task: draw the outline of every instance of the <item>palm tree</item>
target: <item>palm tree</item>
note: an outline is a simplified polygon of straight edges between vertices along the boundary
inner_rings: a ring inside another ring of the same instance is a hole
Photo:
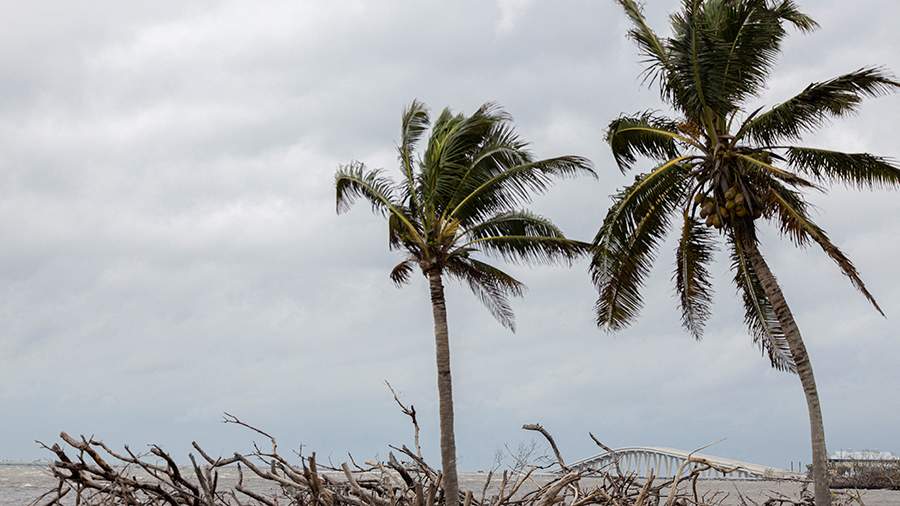
[[[403,112],[398,152],[402,179],[397,183],[358,162],[341,167],[336,174],[337,212],[345,211],[359,196],[368,200],[374,211],[387,216],[389,248],[404,251],[406,256],[389,274],[398,287],[406,283],[417,265],[428,280],[433,312],[436,355],[444,497],[448,505],[458,504],[458,490],[449,343],[443,281],[445,275],[465,282],[502,325],[514,331],[514,321],[508,297],[522,295],[525,286],[512,276],[476,257],[482,255],[531,264],[569,262],[589,249],[589,245],[569,240],[549,219],[517,208],[528,202],[533,194],[547,189],[553,178],[593,172],[589,160],[575,155],[535,160],[512,126],[510,117],[497,106],[486,103],[469,117],[444,109],[434,123],[422,158],[414,160],[416,145],[430,127],[429,113],[421,102],[415,101]]]
[[[765,111],[761,108],[745,113],[746,101],[758,97],[778,55],[789,24],[805,33],[818,25],[790,0],[684,0],[681,10],[671,16],[672,35],[666,39],[653,33],[635,0],[617,0],[633,24],[628,34],[637,44],[647,66],[643,76],[675,112],[677,120],[652,111],[612,120],[606,137],[621,171],[625,172],[642,156],[660,163],[618,192],[595,240],[597,249],[590,269],[600,295],[595,308],[599,327],[616,330],[634,321],[642,305],[641,290],[659,246],[679,210],[683,221],[677,248],[674,278],[685,328],[699,340],[710,311],[712,290],[708,266],[719,238],[727,243],[735,283],[745,305],[745,325],[775,368],[798,373],[807,401],[811,432],[816,505],[830,505],[823,424],[813,370],[800,332],[777,282],[758,246],[757,225],[761,217],[775,225],[783,237],[799,247],[817,243],[865,297],[881,312],[850,260],[811,219],[803,192],[836,182],[864,189],[900,186],[900,169],[886,158],[863,153],[846,153],[796,145],[804,135],[831,119],[853,113],[864,97],[885,94],[900,86],[881,68],[864,68],[806,87],[799,94]]]

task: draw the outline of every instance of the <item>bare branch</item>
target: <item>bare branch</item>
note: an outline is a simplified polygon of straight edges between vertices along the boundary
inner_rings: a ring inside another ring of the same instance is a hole
[[[521,429],[540,432],[547,440],[551,447],[555,455],[558,464],[563,471],[570,471],[569,467],[566,465],[555,441],[548,431],[540,424],[524,424]]]

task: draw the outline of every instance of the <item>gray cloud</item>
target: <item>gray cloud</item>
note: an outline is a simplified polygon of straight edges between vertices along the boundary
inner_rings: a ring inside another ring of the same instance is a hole
[[[5,417],[0,457],[27,459],[44,455],[31,442],[62,430],[98,434],[118,443],[159,441],[180,452],[195,438],[223,451],[242,446],[250,436],[216,423],[225,409],[272,429],[287,444],[305,443],[329,455],[384,453],[384,443],[408,439],[408,428],[381,383],[386,377],[419,409],[431,455],[437,449],[430,312],[423,280],[397,291],[386,276],[396,257],[386,249],[384,224],[361,205],[343,217],[334,214],[332,179],[336,165],[355,159],[392,169],[400,109],[416,96],[434,107],[470,111],[484,101],[498,101],[510,111],[537,154],[579,153],[595,160],[600,179],[564,182],[534,204],[576,237],[592,237],[615,189],[630,180],[616,171],[601,139],[607,121],[621,112],[662,107],[655,92],[640,86],[638,53],[623,36],[627,23],[611,2],[501,0],[494,3],[371,2],[155,3],[150,8],[99,1],[77,6],[32,2],[15,5],[16,27],[0,35],[0,305],[0,397]],[[462,287],[451,286],[448,297],[456,383],[460,460],[467,469],[486,467],[502,443],[529,439],[517,427],[538,419],[553,430],[572,458],[592,453],[586,434],[590,429],[611,444],[654,444],[690,448],[727,436],[713,452],[778,465],[807,457],[805,411],[797,379],[771,370],[745,334],[724,258],[717,264],[716,314],[701,344],[680,331],[671,282],[672,244],[663,249],[649,284],[642,320],[614,337],[597,331],[592,320],[593,291],[583,263],[569,269],[513,269],[531,288],[515,306],[520,330],[515,336],[501,329]],[[885,191],[866,195],[840,188],[814,198],[820,221],[854,259],[891,319],[876,315],[821,253],[791,249],[770,231],[763,241],[801,324],[818,372],[830,447],[878,447],[895,452],[899,419],[896,316],[900,304],[896,195]],[[869,63],[899,69],[896,30],[871,18],[892,19],[900,10],[893,2],[872,0],[850,9],[841,1],[805,2],[823,28],[813,35],[792,37],[761,105],[784,99],[807,84]],[[891,133],[900,108],[898,97],[885,97],[809,139],[810,144],[900,156]],[[660,28],[674,2],[654,2],[649,17]]]

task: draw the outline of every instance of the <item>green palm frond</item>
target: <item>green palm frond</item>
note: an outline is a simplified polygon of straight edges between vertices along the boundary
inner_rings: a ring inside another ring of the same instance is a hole
[[[590,244],[574,241],[566,238],[562,231],[547,218],[525,211],[512,211],[497,215],[468,229],[464,235],[469,240],[458,249],[463,250],[477,249],[489,255],[497,255],[510,262],[532,264],[570,263],[578,257],[588,252],[591,248]]]
[[[426,200],[435,206],[436,211],[443,211],[444,206],[456,194],[460,181],[468,171],[473,160],[498,126],[511,120],[508,114],[495,104],[488,103],[483,105],[470,116],[441,114],[441,118],[447,118],[446,124],[440,125],[436,122],[435,127],[437,134],[432,136],[425,154],[422,175],[424,190],[427,194]]]
[[[398,149],[401,168],[404,173],[405,179],[404,194],[414,215],[417,213],[418,204],[415,190],[416,186],[415,178],[414,155],[417,144],[430,125],[430,119],[427,107],[421,101],[415,100],[404,110],[401,122],[401,140]]]
[[[678,133],[678,123],[673,120],[659,116],[651,112],[645,112],[634,116],[621,116],[610,123],[607,131],[606,140],[621,171],[625,171],[631,168],[639,155],[662,161],[676,157],[680,153],[676,141],[694,145],[694,141]]]
[[[776,6],[769,5],[766,0],[747,0],[738,2],[704,2],[702,15],[703,67],[709,67],[710,71],[704,80],[710,107],[718,111],[735,110],[745,98],[757,95],[762,88],[780,51],[780,46],[786,34],[783,21],[790,22],[803,31],[811,30],[816,26],[815,22],[797,10],[793,2],[784,2]]]
[[[783,140],[798,140],[804,133],[812,131],[821,126],[831,117],[845,116],[856,111],[864,98],[884,95],[896,89],[900,84],[882,68],[863,68],[824,82],[811,84],[796,96],[751,119],[742,127],[742,134],[763,145],[771,145]]]
[[[406,213],[401,203],[397,202],[395,191],[396,186],[390,179],[382,176],[380,170],[367,170],[364,164],[356,162],[338,168],[335,178],[337,213],[346,212],[357,198],[365,198],[371,204],[373,211],[384,215],[388,213],[396,218],[406,230],[406,236],[417,243],[424,243],[411,219]]]
[[[658,84],[663,98],[690,119],[704,125],[710,135],[716,127],[716,115],[724,115],[739,109],[742,101],[758,94],[763,87],[777,56],[786,33],[785,22],[802,31],[810,31],[817,26],[813,20],[798,10],[793,1],[770,2],[766,0],[719,1],[683,0],[681,9],[670,17],[673,34],[667,38],[659,38],[648,25],[638,4],[632,0],[618,0],[633,26],[628,35],[638,44],[647,67],[643,74],[645,80]]]
[[[673,105],[684,113],[686,117],[704,125],[712,131],[713,127],[709,113],[711,104],[708,100],[706,86],[709,80],[706,79],[712,67],[721,62],[707,62],[711,65],[705,64],[711,55],[707,44],[712,41],[705,37],[701,8],[702,0],[684,0],[682,10],[672,14],[670,18],[674,34],[668,41],[669,65],[667,80],[672,88],[687,91],[672,96]]]
[[[435,212],[435,201],[434,196],[437,190],[439,178],[444,168],[441,164],[443,157],[443,150],[447,143],[447,138],[451,136],[459,129],[459,124],[466,120],[463,114],[454,114],[449,108],[445,108],[433,123],[431,133],[420,166],[420,172],[418,176],[419,191],[422,195],[424,216],[426,220],[431,219]]]
[[[388,213],[388,241],[389,249],[394,250],[405,249],[412,252],[421,252],[423,247],[423,233],[418,222],[414,221],[412,216],[409,221],[404,221],[398,213]],[[416,233],[412,234],[407,225],[412,225]]]
[[[628,32],[628,36],[637,43],[644,58],[644,62],[647,66],[644,72],[644,80],[652,84],[658,84],[663,94],[669,93],[665,70],[668,65],[668,51],[664,44],[664,41],[657,36],[647,23],[640,6],[635,0],[617,0],[634,25]]]
[[[452,257],[446,266],[448,274],[467,283],[472,291],[500,324],[514,332],[515,328],[514,314],[509,303],[509,297],[519,297],[524,293],[525,287],[521,282],[499,269],[488,264],[471,258],[459,257]]]
[[[768,153],[761,153],[749,155],[737,153],[735,157],[745,162],[744,166],[749,169],[758,173],[764,178],[768,177],[778,180],[795,187],[810,188],[818,188],[815,184],[789,171],[779,168],[764,160],[760,159],[761,155],[768,155]]]
[[[564,237],[552,236],[522,235],[498,235],[483,237],[471,241],[467,247],[476,248],[486,254],[498,256],[507,262],[531,265],[557,264],[562,263],[570,265],[577,258],[590,252],[591,248],[590,244],[568,239]]]
[[[501,213],[470,228],[466,231],[466,235],[471,241],[488,237],[505,235],[516,236],[529,236],[565,238],[561,230],[547,218],[524,210]]]
[[[447,215],[447,218],[454,218],[466,223],[477,221],[499,212],[507,211],[529,202],[534,195],[546,191],[555,179],[575,176],[581,174],[589,174],[596,177],[590,161],[583,157],[569,155],[530,162],[510,167],[502,167],[497,174],[490,177],[466,194]]]
[[[464,170],[453,178],[454,187],[452,195],[443,195],[438,207],[444,210],[442,219],[446,217],[460,201],[487,181],[509,167],[514,167],[534,161],[526,143],[521,140],[510,123],[498,121],[486,133],[484,139],[479,142],[478,150],[473,153]]]
[[[796,372],[796,367],[784,331],[764,290],[761,282],[756,272],[751,264],[747,247],[735,238],[733,234],[729,234],[728,239],[731,251],[732,269],[735,273],[734,281],[742,298],[745,309],[745,322],[748,327],[755,342],[768,357],[773,367],[779,370]]]
[[[374,212],[378,212],[384,215],[392,208],[398,208],[402,205],[396,199],[394,182],[388,178],[383,176],[381,170],[367,170],[364,164],[360,162],[353,162],[339,168],[335,175],[337,200],[337,213],[347,212],[357,198],[366,198],[372,206]]]
[[[818,28],[819,24],[809,16],[801,12],[793,0],[782,0],[773,7],[773,11],[778,17],[790,23],[796,28],[802,32],[810,32]]]
[[[790,147],[786,149],[788,163],[798,171],[810,175],[823,182],[828,183],[840,182],[848,186],[862,189],[885,188],[895,188],[900,187],[900,169],[893,160],[878,156],[865,153],[846,153],[815,148],[799,147]]]
[[[619,192],[614,198],[614,203],[594,241],[596,249],[590,268],[593,280],[599,291],[599,296],[595,307],[598,325],[609,330],[615,330],[624,327],[636,317],[642,305],[640,290],[655,258],[657,247],[668,229],[671,213],[683,199],[687,181],[687,172],[680,164],[687,157],[679,157],[664,163],[652,172],[640,176],[635,183]]]
[[[866,287],[857,270],[849,258],[835,245],[831,241],[825,232],[810,219],[807,213],[807,207],[801,195],[786,188],[774,184],[769,191],[769,206],[776,211],[774,215],[778,222],[782,234],[790,237],[792,241],[800,246],[805,246],[811,241],[817,243],[822,249],[838,266],[844,274],[848,277],[855,288],[884,316],[884,313],[873,296]]]
[[[715,250],[715,235],[700,222],[685,214],[683,227],[676,253],[676,268],[674,276],[682,314],[682,325],[697,339],[701,339],[703,332],[703,328],[710,315],[710,308],[713,291],[710,274],[707,267],[711,261]]]

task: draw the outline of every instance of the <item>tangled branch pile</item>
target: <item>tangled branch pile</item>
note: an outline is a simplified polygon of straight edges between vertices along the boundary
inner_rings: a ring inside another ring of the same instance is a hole
[[[189,453],[190,466],[180,467],[169,453],[154,444],[146,453],[135,453],[126,445],[123,452],[115,451],[100,440],[61,433],[62,444],[42,445],[57,457],[48,467],[58,484],[31,504],[44,506],[70,504],[80,505],[180,506],[297,505],[330,506],[439,506],[454,503],[444,496],[441,472],[431,467],[422,457],[415,409],[402,404],[394,395],[403,412],[411,418],[415,432],[415,450],[393,446],[386,462],[368,462],[360,467],[350,455],[350,462],[334,466],[321,463],[314,452],[308,456],[296,451],[292,462],[280,453],[275,437],[226,413],[224,422],[240,425],[269,439],[270,447],[264,450],[254,443],[252,452],[213,459],[196,441],[192,445],[197,454]],[[715,506],[723,504],[728,495],[722,491],[698,494],[697,481],[702,472],[709,469],[728,472],[700,458],[691,459],[692,466],[681,466],[674,478],[658,479],[652,476],[642,479],[620,470],[617,463],[610,469],[602,471],[572,468],[566,465],[551,435],[541,425],[531,424],[522,428],[540,432],[548,441],[555,455],[555,463],[539,465],[529,456],[518,456],[514,465],[501,472],[491,471],[477,489],[461,492],[457,503],[466,506]],[[812,506],[811,499],[773,498],[763,504],[771,506]],[[549,466],[554,466],[558,472],[546,473]],[[756,504],[740,498],[742,504]]]
[[[226,458],[212,458],[195,441],[192,446],[201,459],[190,453],[190,468],[180,468],[166,451],[154,445],[147,454],[137,454],[126,446],[124,452],[116,452],[101,441],[91,438],[77,438],[62,432],[60,436],[67,448],[55,443],[50,449],[57,456],[50,468],[59,485],[40,499],[47,505],[75,502],[86,505],[170,505],[211,506],[257,504],[270,505],[434,506],[446,503],[441,486],[441,473],[427,464],[418,453],[404,446],[391,448],[406,461],[401,463],[393,451],[386,462],[368,463],[363,468],[352,461],[333,468],[318,462],[314,453],[307,457],[300,455],[297,463],[291,463],[279,453],[275,440],[271,439],[271,449],[262,450],[258,447],[246,455],[238,453]],[[572,470],[548,480],[533,479],[542,466],[522,466],[518,469],[504,471],[496,477],[491,473],[480,491],[461,493],[459,500],[465,506],[550,506],[561,502],[573,506],[608,505],[658,505],[674,481],[639,480],[633,476]],[[685,494],[668,502],[672,505],[713,505],[716,498]],[[224,487],[220,473],[231,468],[237,473],[236,481]],[[697,480],[698,469],[684,478],[689,481]],[[240,420],[230,416],[229,422],[243,424]],[[589,487],[582,482],[590,477]],[[249,477],[255,478],[251,487]]]

